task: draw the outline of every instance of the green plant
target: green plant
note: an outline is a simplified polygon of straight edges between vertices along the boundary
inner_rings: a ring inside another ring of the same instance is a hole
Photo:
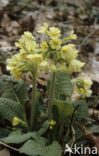
[[[48,25],[45,23],[43,27],[38,31],[41,33],[45,33],[48,37],[48,41],[44,41],[39,45],[36,41],[34,36],[29,32],[24,33],[16,44],[20,49],[20,53],[14,55],[9,59],[7,61],[7,69],[10,70],[11,76],[2,75],[0,79],[0,92],[1,96],[0,101],[0,110],[1,124],[3,125],[3,129],[7,126],[8,131],[4,130],[5,134],[2,134],[1,139],[4,143],[11,144],[14,146],[18,145],[18,152],[33,156],[46,156],[46,152],[48,156],[59,156],[63,155],[63,151],[65,146],[65,143],[68,142],[68,139],[71,139],[71,146],[76,140],[75,136],[76,136],[75,132],[77,128],[75,124],[75,120],[85,123],[86,122],[87,112],[88,110],[86,102],[83,98],[91,96],[91,91],[90,89],[92,82],[91,80],[76,79],[72,84],[71,80],[72,72],[79,72],[84,63],[77,60],[78,52],[75,47],[75,45],[67,42],[72,39],[76,39],[77,37],[72,30],[68,37],[61,39],[61,33],[59,29],[51,26],[48,30]],[[44,102],[43,102],[41,93],[37,91],[37,79],[39,75],[39,71],[45,72],[48,71],[51,73],[48,85],[47,93],[48,95],[48,108]],[[76,90],[79,96],[79,100],[72,103],[72,99],[73,89],[76,85]],[[28,93],[29,86],[28,81],[24,81],[22,80],[27,79],[29,76],[31,80],[32,88],[31,97]],[[26,113],[25,106],[27,100],[31,105],[31,112],[29,115]],[[81,131],[78,138],[82,136]]]

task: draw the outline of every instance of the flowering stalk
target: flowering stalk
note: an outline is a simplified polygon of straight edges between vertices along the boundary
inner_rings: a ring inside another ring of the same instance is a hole
[[[35,119],[35,110],[36,96],[36,77],[34,71],[32,74],[33,78],[32,79],[33,86],[32,91],[32,95],[31,108],[31,131],[35,130],[34,129]]]
[[[48,115],[49,121],[52,117],[52,110],[53,100],[54,94],[55,80],[55,71],[52,76],[51,83],[50,84],[49,95],[48,108]]]

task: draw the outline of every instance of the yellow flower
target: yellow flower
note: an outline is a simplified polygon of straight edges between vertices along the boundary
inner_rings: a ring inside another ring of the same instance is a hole
[[[24,42],[19,42],[21,43],[15,42],[15,46],[20,48],[24,48]]]
[[[25,46],[28,51],[32,51],[35,50],[36,46],[36,42],[32,40],[28,40],[25,42]]]
[[[27,71],[26,68],[27,70],[28,60],[26,57],[27,55],[24,53],[21,53],[13,55],[10,59],[7,60],[7,68],[6,66],[7,70],[9,70],[11,74],[14,78],[18,80],[19,79],[22,77],[22,73],[25,71]]]
[[[50,130],[53,130],[54,125],[55,127],[56,121],[52,120],[49,122],[50,127],[49,125]]]
[[[16,68],[10,71],[10,72],[13,77],[17,80],[18,80],[22,77],[22,73],[19,68]]]
[[[36,48],[36,44],[35,39],[31,32],[24,32],[24,33],[19,40],[19,42],[16,42],[15,45],[16,46],[20,48],[25,50],[26,53],[28,51],[32,51]]]
[[[45,60],[41,62],[39,66],[39,68],[43,71],[48,70],[49,69],[49,65],[47,61]]]
[[[47,33],[48,31],[48,24],[46,23],[44,23],[42,27],[41,26],[40,30],[37,31],[40,33]]]
[[[75,33],[74,35],[74,30],[72,30],[70,34],[67,38],[67,40],[72,40],[70,39],[76,40],[77,39],[77,35]]]
[[[62,41],[62,43],[63,43],[69,40],[76,40],[77,39],[77,35],[75,33],[74,35],[74,30],[72,30],[69,36],[64,38]]]
[[[25,34],[28,39],[32,39],[35,40],[35,38],[32,34],[31,32],[28,31],[24,32],[24,36]]]
[[[14,79],[19,79],[23,76],[22,75],[21,69],[24,64],[25,63],[21,63],[20,60],[20,52],[19,54],[15,54],[15,55],[11,57],[13,58],[8,59],[7,62],[7,68],[6,66],[7,70],[9,70],[11,74],[16,78]]]
[[[79,72],[81,68],[82,67],[83,67],[85,63],[82,62],[78,60],[75,59],[71,61],[69,66],[68,71],[70,73],[75,72]]]
[[[84,80],[84,87],[87,89],[91,88],[92,82],[92,80],[90,79],[86,80]]]
[[[49,130],[53,130],[53,126],[48,127],[51,129]]]
[[[93,90],[87,89],[86,88],[85,93],[86,97],[91,97],[92,91]]]
[[[61,63],[57,69],[58,71],[63,72],[67,71],[67,68],[65,64],[63,63]]]
[[[88,78],[85,80],[81,78],[78,78],[76,81],[76,83],[79,88],[83,88],[87,89],[91,88],[92,82],[93,81],[89,78]]]
[[[80,96],[83,98],[88,97],[90,97],[92,93],[91,88],[90,90],[92,83],[91,79],[89,79],[89,78],[85,80],[81,78],[78,78],[76,81],[77,88],[77,92],[79,95]]]
[[[52,39],[54,40],[50,40],[49,44],[51,45],[52,49],[59,49],[61,46],[61,40],[59,39]]]
[[[16,126],[20,123],[20,119],[16,117],[14,117],[13,120],[12,124],[14,125],[12,126]]]
[[[63,46],[61,50],[61,57],[67,61],[69,62],[74,59],[77,58],[78,54],[78,52],[75,48],[75,45],[73,44],[69,44],[64,46]]]
[[[45,41],[41,43],[40,46],[43,52],[46,52],[48,48],[47,41],[46,43]]]
[[[51,120],[49,124],[52,126],[54,126],[56,123],[56,121],[52,120]]]
[[[78,94],[83,98],[88,97],[90,97],[92,93],[92,91],[90,89],[78,88],[77,89]]]
[[[49,35],[51,39],[56,39],[54,38],[58,39],[61,35],[61,33],[59,29],[54,27],[50,27],[49,30],[48,36]]]
[[[7,70],[9,70],[11,74],[14,78],[18,80],[19,79],[22,77],[22,74],[27,73],[29,71],[33,71],[33,69],[36,73],[37,69],[37,66],[38,68],[40,64],[43,60],[42,55],[40,54],[33,54],[19,53],[20,54],[16,54],[9,59],[7,61]]]
[[[35,64],[37,64],[41,62],[42,60],[42,55],[40,54],[31,54],[27,55],[28,62],[29,61],[30,61]]]

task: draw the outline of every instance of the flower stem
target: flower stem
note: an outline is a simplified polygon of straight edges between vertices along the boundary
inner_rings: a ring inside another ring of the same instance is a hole
[[[32,73],[33,78],[32,79],[32,84],[33,86],[32,91],[32,95],[31,108],[31,131],[35,130],[34,129],[35,121],[35,110],[36,96],[36,80],[35,73]]]
[[[52,76],[51,83],[50,84],[49,95],[48,108],[48,115],[49,121],[52,117],[52,112],[53,100],[54,94],[55,80],[55,73],[53,73]]]

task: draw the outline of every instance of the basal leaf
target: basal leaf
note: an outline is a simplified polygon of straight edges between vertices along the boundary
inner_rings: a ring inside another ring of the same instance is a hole
[[[60,117],[63,117],[64,118],[71,115],[73,113],[73,109],[74,110],[72,105],[64,101],[62,101],[54,100],[53,103],[58,109]]]

